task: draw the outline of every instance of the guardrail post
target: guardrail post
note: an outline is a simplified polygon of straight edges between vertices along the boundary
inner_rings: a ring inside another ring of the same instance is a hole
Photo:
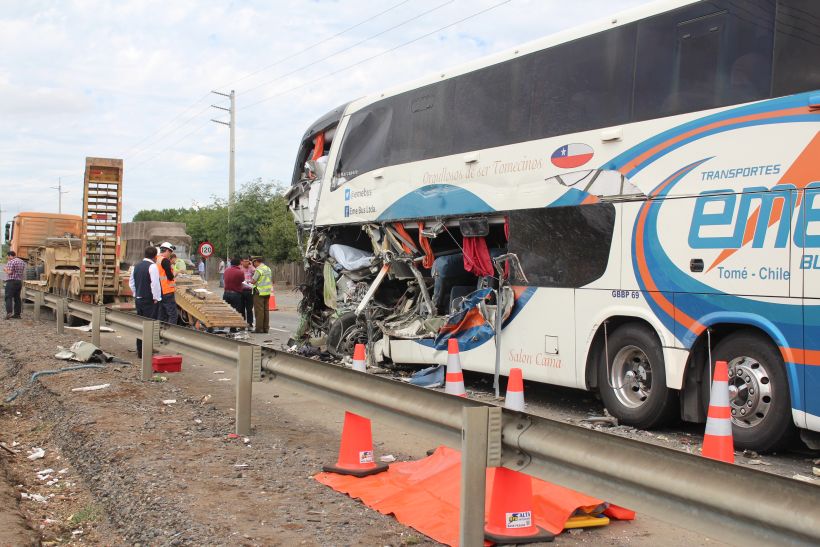
[[[460,544],[466,546],[478,546],[484,544],[486,471],[487,467],[497,467],[501,465],[502,450],[501,439],[502,409],[498,407],[485,407],[463,407],[462,412],[462,464],[460,495]]]
[[[152,365],[153,354],[158,335],[157,323],[152,320],[144,320],[142,323],[142,337],[141,378],[144,381],[151,380],[153,372]]]
[[[238,347],[237,362],[236,399],[236,435],[249,435],[251,427],[251,409],[254,353],[254,347],[248,346],[242,346]]]
[[[57,300],[54,310],[55,310],[55,319],[57,326],[57,334],[64,334],[65,310],[65,300],[61,298]]]
[[[460,498],[460,545],[469,546],[478,546],[484,544],[484,523],[488,433],[488,407],[463,407],[462,412],[462,450]]]
[[[44,294],[40,291],[35,291],[33,316],[35,321],[39,321],[40,319],[41,309],[44,304]]]
[[[101,345],[101,333],[100,329],[103,318],[103,309],[102,305],[97,305],[92,310],[91,331],[92,339],[92,343],[99,348]]]

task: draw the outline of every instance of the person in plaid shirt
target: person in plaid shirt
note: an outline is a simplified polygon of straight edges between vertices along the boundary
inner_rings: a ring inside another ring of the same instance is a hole
[[[6,319],[19,319],[21,315],[22,302],[21,297],[22,282],[26,263],[17,257],[15,251],[8,251],[8,260],[4,269],[6,274],[5,293]]]

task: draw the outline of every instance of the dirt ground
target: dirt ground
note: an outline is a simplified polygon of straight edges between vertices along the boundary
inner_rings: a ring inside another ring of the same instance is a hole
[[[0,449],[0,545],[75,544],[112,545],[430,545],[430,539],[311,479],[324,463],[335,461],[344,408],[337,402],[311,399],[271,381],[254,384],[253,436],[231,439],[235,398],[234,369],[220,370],[214,363],[185,360],[181,374],[165,374],[166,382],[139,382],[137,366],[110,363],[102,369],[74,371],[40,378],[29,385],[32,372],[64,367],[67,363],[53,358],[58,346],[67,346],[79,339],[90,340],[89,334],[69,331],[59,336],[47,312],[40,323],[33,322],[27,309],[23,321],[0,321],[0,401],[24,387],[16,400],[0,405],[0,440],[17,454]],[[562,534],[555,544],[654,545],[716,544],[704,536],[641,515],[633,522],[615,522],[606,528]],[[392,454],[399,460],[423,457],[430,443],[387,424],[374,423],[375,455]],[[103,335],[102,348],[118,357],[136,362],[132,339],[118,332]],[[99,391],[71,392],[72,388],[110,383]],[[28,456],[38,448],[45,450],[42,458],[30,460]]]

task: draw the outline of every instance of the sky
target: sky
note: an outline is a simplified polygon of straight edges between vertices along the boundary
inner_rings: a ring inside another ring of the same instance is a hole
[[[227,113],[210,106],[228,107],[228,99],[209,92],[236,90],[236,186],[258,178],[289,183],[300,138],[311,122],[340,104],[411,80],[643,4],[646,0],[459,0],[256,0],[52,0],[0,0],[0,165],[0,212],[3,224],[20,211],[58,212],[58,180],[63,186],[62,212],[81,214],[85,156],[124,158],[124,221],[145,208],[189,207],[227,197],[229,128],[210,120],[228,121]]]

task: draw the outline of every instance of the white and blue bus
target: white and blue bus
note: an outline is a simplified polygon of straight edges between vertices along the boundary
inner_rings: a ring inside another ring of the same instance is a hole
[[[522,367],[526,379],[599,392],[609,412],[627,424],[650,429],[674,419],[705,421],[713,361],[728,360],[735,442],[738,447],[770,451],[787,443],[799,428],[807,441],[816,441],[820,421],[820,2],[809,0],[671,0],[648,5],[344,105],[318,120],[304,135],[297,158],[289,201],[299,224],[309,273],[302,306],[307,334],[326,336],[330,351],[343,355],[359,340],[368,340],[375,360],[400,364],[444,363],[448,338],[458,338],[464,369],[488,373]]]

